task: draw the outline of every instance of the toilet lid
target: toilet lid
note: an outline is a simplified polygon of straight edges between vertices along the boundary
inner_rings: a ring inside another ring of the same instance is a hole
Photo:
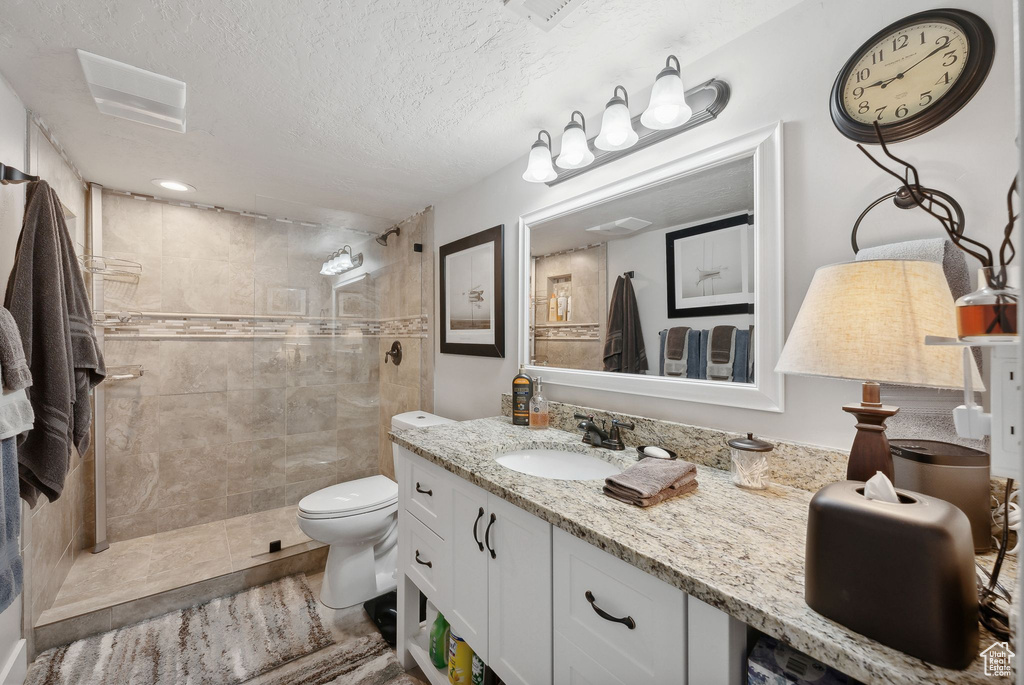
[[[300,512],[311,517],[321,518],[349,516],[376,510],[397,502],[399,488],[395,482],[382,475],[369,477],[337,484],[312,493],[301,499],[298,506]]]

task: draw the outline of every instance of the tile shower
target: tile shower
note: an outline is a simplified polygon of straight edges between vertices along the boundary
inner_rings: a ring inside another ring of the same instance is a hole
[[[88,609],[109,600],[111,569],[120,568],[135,595],[252,567],[269,556],[269,543],[279,539],[285,551],[317,547],[296,528],[294,512],[299,498],[336,482],[392,471],[387,430],[393,413],[432,408],[432,345],[428,314],[432,308],[432,209],[407,219],[385,247],[351,230],[181,205],[105,190],[102,195],[102,255],[141,264],[141,274],[103,276],[102,309],[106,362],[112,374],[141,375],[104,384],[104,420],[98,435],[105,448],[106,531],[112,547],[72,567],[50,613],[64,616],[74,604]],[[345,243],[364,255],[364,267],[336,277],[319,274],[322,261]],[[397,339],[404,347],[403,365],[384,364],[383,353]]]

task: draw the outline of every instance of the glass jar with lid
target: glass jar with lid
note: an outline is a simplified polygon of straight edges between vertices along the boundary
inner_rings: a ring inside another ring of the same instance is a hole
[[[964,340],[978,342],[988,340],[1002,339],[1011,340],[1018,334],[1017,325],[1017,304],[1019,297],[1020,272],[1017,267],[997,266],[978,269],[978,290],[963,296],[956,301],[957,320],[959,337]]]
[[[768,466],[767,453],[773,450],[773,444],[754,438],[753,433],[748,433],[746,437],[733,439],[728,441],[731,455],[731,467],[732,479],[735,485],[749,489],[766,489],[768,482]]]

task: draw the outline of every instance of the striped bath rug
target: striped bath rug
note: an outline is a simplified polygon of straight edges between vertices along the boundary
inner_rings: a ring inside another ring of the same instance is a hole
[[[26,685],[224,685],[241,683],[332,645],[335,641],[317,613],[317,600],[303,576],[299,574],[206,603],[88,638],[43,653],[31,666],[25,681]]]

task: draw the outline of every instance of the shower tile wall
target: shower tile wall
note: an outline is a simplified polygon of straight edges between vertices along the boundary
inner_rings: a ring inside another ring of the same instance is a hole
[[[107,384],[106,431],[108,539],[115,541],[297,503],[303,495],[331,484],[380,472],[390,414],[421,407],[421,355],[433,348],[416,337],[402,338],[407,347],[401,369],[382,365],[384,340],[368,335],[257,337],[178,339],[166,334],[157,339],[128,339],[107,334],[107,366],[141,364],[143,378]],[[105,254],[141,262],[142,277],[105,283],[105,310],[191,314],[280,315],[280,301],[305,307],[289,313],[325,316],[332,310],[332,283],[317,273],[324,256],[344,242],[328,231],[208,210],[181,207],[105,192],[102,199]],[[412,253],[412,242],[421,242],[430,217],[419,216],[408,221],[400,241],[380,250],[386,266],[368,278],[339,290],[339,312],[381,320],[424,312],[420,293],[419,253]],[[413,309],[396,303],[415,300]],[[360,304],[361,311],[342,311]]]
[[[606,244],[536,257],[533,266],[534,292],[534,358],[536,363],[557,367],[588,370],[603,370],[603,345],[607,306]],[[572,322],[549,322],[549,299],[555,288],[554,279],[569,279],[572,302]]]

